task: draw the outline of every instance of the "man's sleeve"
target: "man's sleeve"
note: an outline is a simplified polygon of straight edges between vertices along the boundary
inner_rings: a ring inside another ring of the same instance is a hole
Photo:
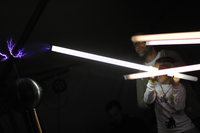
[[[173,58],[175,61],[175,63],[173,63],[173,67],[184,66],[186,65],[183,60],[181,56],[180,56],[178,52],[169,50],[163,50],[162,49],[161,54],[162,52],[161,57],[165,56],[169,56]]]

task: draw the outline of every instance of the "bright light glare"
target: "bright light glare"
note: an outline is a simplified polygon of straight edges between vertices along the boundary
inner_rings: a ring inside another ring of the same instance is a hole
[[[198,32],[185,32],[173,33],[159,34],[143,35],[136,35],[131,37],[131,39],[133,42],[142,41],[149,41],[164,40],[172,40],[187,39],[195,39],[200,38],[200,31],[196,31]]]
[[[173,45],[182,44],[180,45],[187,44],[200,44],[200,39],[185,39],[181,40],[168,40],[154,41],[148,41],[147,40],[146,45]]]
[[[124,78],[128,80],[129,79],[148,78],[146,77],[159,76],[164,75],[173,76],[173,75],[178,77],[179,78],[195,81],[197,81],[197,78],[192,76],[180,74],[176,74],[178,73],[187,72],[200,70],[200,64],[195,64],[197,65],[193,65],[178,67],[172,68],[160,70],[155,71],[157,72],[154,71],[144,72],[132,74],[126,75],[124,75]]]
[[[134,63],[120,60],[111,58],[98,55],[88,53],[75,50],[70,49],[57,46],[55,46],[53,45],[51,50],[55,52],[57,52],[65,54],[74,56],[88,59],[102,62],[110,64],[116,65],[133,69],[135,69],[143,71],[150,71],[148,72],[139,73],[135,74],[125,75],[125,79],[135,79],[139,78],[148,77],[159,75],[164,75],[167,73],[173,73],[182,72],[186,72],[186,71],[188,67],[188,72],[189,71],[195,70],[199,70],[200,69],[200,65],[196,66],[197,65],[190,66],[186,66],[177,68],[173,68],[161,70],[159,70],[156,68],[147,66]],[[191,79],[189,79],[191,76],[190,76],[186,78],[188,78],[189,81]],[[184,76],[183,76],[179,78],[184,78]],[[191,70],[189,70],[190,69],[191,67]],[[167,70],[169,71],[166,71]]]
[[[70,49],[57,46],[55,46],[53,45],[51,50],[55,52],[57,52],[65,54],[79,57],[88,59],[102,62],[115,65],[121,66],[133,69],[135,69],[143,71],[153,71],[158,69],[156,68],[154,68],[143,65],[138,64],[130,62],[120,60],[107,57],[102,56],[89,53],[79,51]]]

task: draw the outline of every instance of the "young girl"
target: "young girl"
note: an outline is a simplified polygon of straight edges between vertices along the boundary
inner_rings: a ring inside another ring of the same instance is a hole
[[[147,88],[144,94],[144,101],[146,104],[150,104],[154,103],[155,107],[155,111],[157,123],[158,133],[199,133],[195,126],[190,119],[185,113],[184,110],[185,106],[186,92],[184,86],[180,83],[179,82],[180,79],[175,77],[161,76],[157,77],[151,77],[147,85]],[[173,59],[170,57],[162,57],[157,60],[155,66],[159,69],[164,69],[172,67],[172,63],[174,63]]]

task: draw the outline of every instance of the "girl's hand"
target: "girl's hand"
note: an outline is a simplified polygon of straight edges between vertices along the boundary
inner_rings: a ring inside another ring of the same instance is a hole
[[[154,76],[150,77],[150,80],[154,82],[157,81],[157,76]],[[154,66],[149,66],[155,68],[157,67]]]
[[[173,76],[172,79],[172,84],[174,87],[178,87],[179,85],[180,78],[177,78]]]
[[[153,82],[157,81],[157,76],[152,76],[154,77],[150,77],[150,80]]]

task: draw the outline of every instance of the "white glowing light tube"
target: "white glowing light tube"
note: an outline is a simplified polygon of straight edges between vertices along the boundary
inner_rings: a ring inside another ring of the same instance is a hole
[[[175,45],[182,44],[180,45],[187,44],[200,44],[200,39],[185,39],[181,40],[167,40],[153,41],[148,41],[147,40],[146,45]]]
[[[52,49],[51,49],[52,51],[61,53],[74,56],[88,59],[97,61],[106,63],[116,65],[125,67],[133,69],[135,69],[143,71],[152,71],[157,69],[155,68],[149,67],[147,66],[134,63],[120,60],[107,57],[102,56],[89,53],[79,51],[70,49],[57,46],[52,45]]]
[[[200,38],[200,31],[196,31],[198,32],[185,32],[173,33],[159,34],[143,35],[136,35],[131,37],[131,39],[133,42],[142,41],[150,41],[165,40],[174,40],[189,39],[196,39]]]
[[[88,59],[93,60],[110,64],[116,65],[133,69],[144,71],[150,71],[145,73],[147,73],[147,74],[151,73],[155,75],[156,73],[161,71],[156,68],[147,66],[134,63],[120,60],[107,57],[102,56],[89,53],[79,51],[70,49],[57,46],[53,45],[52,46],[51,50],[55,52],[61,53],[74,56]],[[159,73],[156,75],[163,75],[167,73],[175,73],[184,71],[180,68],[179,68],[174,71],[172,70],[168,72]],[[134,76],[138,74],[130,74],[132,75],[128,75],[124,76],[127,77],[124,79],[132,79],[136,78]],[[136,77],[139,78],[146,77],[150,77],[149,75],[145,76],[144,75],[142,76]],[[188,77],[188,81],[189,79],[191,77]],[[199,68],[200,70],[200,66],[198,66]],[[175,68],[171,68],[169,69],[173,69]],[[182,69],[186,70],[185,68]],[[140,74],[142,73],[137,73]],[[167,70],[166,68],[165,70]]]
[[[193,81],[197,81],[199,79],[197,77],[184,74],[180,74],[176,73],[178,74],[168,74],[167,76],[173,77],[172,76],[182,79]],[[124,75],[124,77],[126,80],[130,80],[142,78],[152,77],[150,75],[152,74],[146,75],[144,75],[140,73],[137,73],[137,75],[129,74],[131,75]],[[156,76],[160,76],[162,75],[158,75]]]
[[[168,74],[168,76],[172,77],[173,76],[179,78],[188,80],[193,81],[197,81],[199,79],[197,77],[184,74],[178,74],[180,73],[174,74],[170,73],[172,74]]]
[[[132,79],[145,78],[155,76],[167,75],[170,76],[175,76],[179,78],[195,81],[199,80],[196,77],[183,74],[176,74],[178,73],[187,72],[200,70],[200,64],[195,64],[197,65],[193,65],[178,67],[172,68],[159,70],[155,71],[143,72],[134,74],[124,75],[124,78],[127,79]]]

